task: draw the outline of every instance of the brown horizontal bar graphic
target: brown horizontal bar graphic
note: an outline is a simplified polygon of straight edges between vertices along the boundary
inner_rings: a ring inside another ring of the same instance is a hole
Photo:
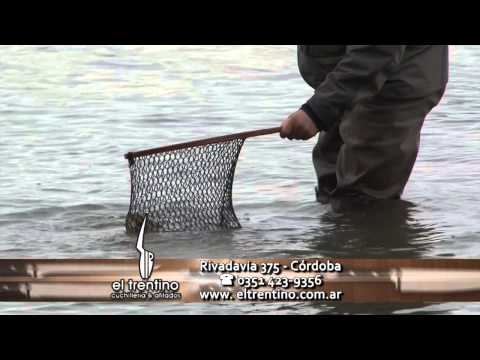
[[[207,259],[217,264],[225,264],[233,261],[237,264],[253,263],[259,265],[266,263],[277,263],[288,267],[295,260],[306,263],[323,262],[338,263],[342,265],[342,272],[320,272],[316,271],[296,272],[290,267],[277,275],[265,274],[258,272],[229,272],[237,277],[264,278],[281,277],[290,279],[309,278],[322,275],[323,283],[310,289],[287,289],[291,291],[304,291],[343,292],[341,302],[366,303],[410,303],[463,301],[474,302],[480,301],[480,260],[472,259],[376,260],[370,259]],[[141,283],[138,259],[53,259],[49,260],[35,259],[0,259],[0,301],[149,301],[142,298],[122,300],[114,299],[113,283]],[[237,285],[231,288],[221,287],[219,272],[201,272],[201,259],[157,259],[150,282],[164,285],[170,282],[178,282],[180,286],[178,292],[182,296],[175,299],[157,299],[152,301],[201,302],[200,291],[223,291],[228,290],[234,292],[246,290]],[[253,291],[271,292],[276,289],[265,286],[261,286]]]

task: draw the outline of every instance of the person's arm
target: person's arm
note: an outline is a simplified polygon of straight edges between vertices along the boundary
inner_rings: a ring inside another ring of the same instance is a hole
[[[373,96],[380,91],[388,78],[391,71],[401,60],[404,54],[406,45],[348,45],[344,57],[316,90],[314,95],[302,106],[302,110],[311,118],[319,130],[327,130],[339,117],[344,109],[353,107],[357,103],[362,100]]]

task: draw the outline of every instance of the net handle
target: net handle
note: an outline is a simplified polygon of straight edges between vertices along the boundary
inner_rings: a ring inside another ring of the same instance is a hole
[[[143,156],[145,156],[162,153],[164,152],[182,149],[190,147],[199,146],[223,142],[239,139],[244,139],[272,134],[279,133],[281,128],[279,126],[274,128],[269,128],[243,132],[232,134],[200,140],[176,144],[162,147],[145,150],[136,152],[130,152],[125,154],[125,158],[129,160]]]

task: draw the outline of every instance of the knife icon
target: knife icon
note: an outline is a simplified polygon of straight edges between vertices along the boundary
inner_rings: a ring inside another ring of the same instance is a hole
[[[148,280],[151,276],[153,270],[154,264],[154,253],[150,251],[144,249],[144,237],[145,227],[147,219],[147,215],[146,213],[138,236],[137,243],[137,251],[140,253],[139,264],[140,275],[143,280]]]

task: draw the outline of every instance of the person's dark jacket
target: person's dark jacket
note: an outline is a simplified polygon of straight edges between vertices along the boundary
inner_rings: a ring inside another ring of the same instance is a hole
[[[353,107],[357,104],[367,101],[376,100],[394,101],[398,99],[416,99],[427,96],[445,88],[448,81],[448,45],[298,45],[298,62],[301,75],[309,85],[315,89],[315,94],[301,107],[312,119],[320,130],[326,130],[339,119],[344,111]]]

